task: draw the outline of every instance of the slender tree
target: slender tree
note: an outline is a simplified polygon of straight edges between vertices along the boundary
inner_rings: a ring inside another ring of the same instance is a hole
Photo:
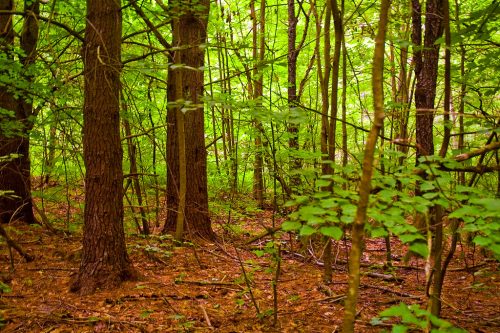
[[[175,65],[168,68],[168,79],[167,96],[169,104],[167,115],[168,120],[167,141],[167,219],[163,231],[172,232],[182,225],[184,234],[210,239],[215,238],[211,225],[208,209],[207,168],[207,153],[205,148],[203,94],[203,84],[204,46],[206,39],[209,8],[209,1],[180,0],[171,2],[172,27],[173,37],[172,42]],[[178,218],[179,212],[184,216],[182,223]],[[181,190],[181,185],[185,186],[185,194]],[[180,170],[184,163],[184,170]]]
[[[435,43],[443,35],[443,0],[427,0],[425,15],[425,32],[422,49],[422,38],[421,7],[419,0],[412,0],[412,22],[413,26],[412,41],[415,46],[414,55],[416,82],[415,94],[416,118],[417,164],[422,156],[434,155],[433,124],[435,109],[435,101],[439,60],[439,43]],[[427,218],[418,213],[416,221],[418,227],[425,228],[430,232],[434,231],[429,259],[432,263],[432,272],[427,271],[427,279],[435,279],[429,296],[429,309],[433,315],[438,315],[440,310],[440,301],[439,297],[441,290],[440,284],[442,272],[441,262],[442,252],[443,229],[441,224],[442,214],[441,206],[437,205],[430,208],[428,223],[424,222]],[[416,195],[422,195],[422,191],[417,187]]]
[[[84,160],[86,169],[85,180],[85,200],[82,261],[78,273],[71,285],[71,290],[83,294],[93,293],[97,288],[110,288],[118,286],[122,281],[132,278],[136,275],[127,255],[123,224],[123,194],[122,149],[120,137],[120,102],[121,38],[122,23],[120,1],[114,0],[87,0],[87,10],[85,40],[83,50],[85,91],[84,98],[84,119],[83,132]]]
[[[372,83],[374,114],[373,124],[367,140],[363,162],[363,167],[361,179],[359,185],[359,198],[357,211],[352,227],[352,244],[349,256],[349,275],[347,292],[347,296],[345,304],[343,328],[344,333],[354,332],[354,327],[356,312],[356,308],[360,276],[360,262],[364,232],[372,178],[374,157],[378,135],[383,125],[383,121],[385,116],[384,109],[383,75],[384,61],[385,38],[391,0],[383,0],[381,4],[380,18],[378,26],[378,33],[375,40],[375,47],[372,71]]]
[[[262,107],[263,89],[263,71],[260,67],[265,57],[265,26],[266,4],[265,0],[260,0],[259,19],[257,17],[255,6],[255,0],[251,0],[250,7],[252,22],[252,33],[253,45],[252,49],[253,57],[257,62],[254,67],[253,74],[253,94],[252,98],[257,101],[257,107]],[[255,130],[255,137],[254,141],[255,151],[255,156],[253,168],[253,195],[259,208],[263,208],[264,204],[264,194],[265,190],[264,185],[263,170],[264,166],[263,151],[263,142],[262,135],[263,129],[262,122],[255,116],[253,122]]]

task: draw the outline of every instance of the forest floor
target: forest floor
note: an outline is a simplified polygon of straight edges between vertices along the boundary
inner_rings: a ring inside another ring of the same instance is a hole
[[[67,236],[53,235],[43,228],[12,224],[5,229],[35,260],[29,263],[24,262],[16,253],[13,257],[14,271],[5,242],[0,244],[0,271],[3,281],[11,288],[9,292],[0,292],[0,328],[5,332],[289,332],[340,332],[347,277],[345,262],[348,242],[335,242],[333,248],[336,259],[332,284],[326,285],[322,282],[321,250],[303,250],[304,246],[289,234],[282,235],[282,258],[277,286],[278,322],[273,326],[273,292],[272,283],[276,270],[270,255],[256,256],[255,250],[264,248],[269,237],[260,239],[248,244],[248,240],[271,226],[271,212],[261,212],[253,216],[241,216],[228,228],[224,217],[212,219],[220,241],[216,243],[205,243],[195,246],[174,246],[171,239],[158,236],[144,237],[133,235],[126,237],[131,261],[142,276],[138,281],[125,282],[119,289],[99,291],[93,295],[83,297],[68,291],[71,278],[78,270],[81,250],[81,234],[77,232]],[[484,258],[478,249],[459,246],[445,280],[442,317],[454,324],[471,332],[500,332],[499,263]],[[362,261],[363,275],[361,281],[356,332],[378,332],[392,329],[388,322],[374,327],[370,321],[386,308],[400,303],[426,305],[423,260],[411,259],[407,266],[396,260],[392,272],[383,268],[385,257],[385,244],[382,239],[367,240],[365,253]],[[393,256],[397,259],[404,255],[406,248],[393,238]]]

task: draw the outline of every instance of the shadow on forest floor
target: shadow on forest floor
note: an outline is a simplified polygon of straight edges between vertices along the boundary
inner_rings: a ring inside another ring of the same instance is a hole
[[[271,311],[273,307],[271,260],[267,254],[259,258],[251,251],[265,246],[266,240],[261,238],[250,245],[239,245],[236,252],[234,244],[241,244],[263,230],[261,224],[270,224],[270,212],[262,212],[257,216],[242,221],[239,232],[230,234],[231,240],[220,238],[220,244],[206,243],[194,249],[188,246],[175,247],[170,240],[154,236],[148,239],[136,236],[127,237],[127,242],[131,260],[142,275],[142,280],[124,283],[121,288],[109,291],[101,291],[91,296],[81,297],[68,291],[70,278],[78,269],[81,246],[80,234],[68,237],[54,236],[39,228],[17,225],[6,227],[11,236],[36,258],[32,263],[24,263],[18,255],[14,254],[15,271],[11,272],[9,253],[4,243],[0,249],[0,265],[3,279],[12,290],[7,293],[0,293],[0,320],[4,332],[206,332],[336,332],[340,331],[343,310],[342,301],[347,279],[344,242],[335,243],[334,250],[337,260],[334,271],[334,282],[326,287],[322,282],[322,270],[319,253],[299,251],[300,243],[288,235],[283,236],[281,272],[278,284],[278,326],[273,328]],[[498,274],[498,263],[484,260],[479,251],[459,247],[445,281],[442,316],[454,324],[472,332],[500,332]],[[368,240],[364,257],[356,331],[361,332],[378,332],[391,326],[371,326],[370,320],[384,309],[401,302],[424,305],[425,299],[423,261],[413,259],[408,266],[393,269],[396,280],[389,278],[382,267],[385,256],[384,240]],[[243,261],[262,319],[258,318],[242,273],[238,256]],[[400,258],[407,249],[393,238],[394,256]],[[219,236],[226,233],[215,223]]]

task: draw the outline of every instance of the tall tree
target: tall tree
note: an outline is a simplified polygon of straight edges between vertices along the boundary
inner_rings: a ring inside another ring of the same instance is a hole
[[[441,37],[443,30],[442,20],[443,16],[442,0],[429,0],[426,2],[425,21],[425,33],[423,47],[422,46],[422,25],[421,20],[422,10],[419,0],[412,0],[412,20],[413,26],[412,41],[415,46],[414,57],[416,80],[415,96],[416,114],[416,130],[417,152],[417,159],[422,156],[430,155],[434,155],[433,127],[434,113],[434,105],[436,93],[439,53],[439,45],[435,42]]]
[[[4,110],[0,112],[0,121],[9,120],[16,123],[18,129],[12,132],[6,128],[0,129],[0,156],[9,157],[6,161],[0,164],[0,191],[7,191],[12,195],[0,196],[0,222],[7,222],[14,219],[21,219],[27,223],[31,224],[36,222],[32,208],[31,185],[31,164],[29,155],[30,143],[29,134],[34,125],[33,120],[36,115],[33,109],[32,98],[27,91],[22,92],[16,91],[14,77],[9,82],[1,82],[0,87],[0,108]],[[36,58],[36,50],[38,39],[38,21],[36,17],[39,13],[39,1],[27,1],[23,2],[25,15],[20,40],[20,46],[23,54],[19,56],[22,66],[21,78],[29,85],[33,79],[30,68]],[[7,55],[3,61],[14,62],[14,33],[12,23],[12,15],[0,15],[0,50]],[[13,10],[13,0],[1,0],[0,5],[1,10]],[[16,68],[6,63],[1,66],[5,69],[6,77],[12,76],[8,68]]]
[[[134,277],[134,271],[127,255],[123,224],[123,192],[122,149],[120,137],[120,105],[121,37],[122,23],[120,1],[114,0],[87,0],[87,11],[85,37],[83,50],[85,91],[84,96],[84,119],[83,132],[84,160],[86,169],[85,180],[85,202],[82,258],[79,271],[71,286],[71,290],[86,294],[94,292],[98,288],[114,288],[123,281]]]
[[[344,312],[343,332],[346,333],[354,332],[354,326],[356,314],[356,308],[360,276],[360,262],[362,251],[362,246],[371,186],[371,181],[373,173],[374,154],[379,133],[382,128],[385,115],[384,108],[383,76],[384,64],[385,39],[391,0],[383,0],[381,4],[380,17],[378,28],[378,32],[375,41],[375,46],[372,71],[372,84],[374,115],[374,120],[367,141],[363,161],[363,166],[361,178],[359,184],[359,200],[355,218],[352,225],[352,244],[349,256],[349,273],[347,295]]]
[[[417,163],[422,156],[434,155],[433,124],[435,109],[435,101],[439,60],[439,43],[435,43],[443,35],[443,0],[427,0],[425,14],[425,34],[422,48],[422,37],[421,8],[419,0],[412,0],[412,22],[413,26],[412,41],[415,47],[414,56],[416,83],[415,93],[416,119]],[[427,229],[434,232],[429,259],[432,261],[432,272],[427,272],[428,279],[434,279],[428,305],[432,314],[439,315],[441,304],[440,298],[441,288],[440,284],[442,273],[441,263],[443,231],[441,222],[442,216],[441,207],[437,205],[430,209],[428,223],[422,222],[426,218],[417,214],[416,224],[420,227],[427,225]],[[417,187],[416,195],[422,195],[422,191]]]
[[[252,38],[253,42],[252,53],[253,59],[257,62],[254,66],[253,73],[253,81],[252,85],[253,89],[253,94],[252,98],[257,101],[257,107],[262,107],[263,89],[263,69],[261,66],[265,58],[265,24],[266,0],[260,0],[259,19],[257,17],[255,7],[255,0],[251,0],[250,5],[250,15],[252,19]],[[263,144],[262,135],[263,129],[262,122],[255,116],[253,123],[255,130],[255,138],[254,142],[255,148],[255,156],[253,168],[253,195],[259,208],[263,208],[264,204],[264,191],[265,193],[263,174],[264,161],[263,156]]]
[[[175,230],[178,223],[178,214],[181,208],[184,216],[183,228],[185,234],[210,239],[215,237],[211,225],[208,209],[207,168],[207,157],[204,130],[203,85],[204,45],[206,41],[209,6],[209,0],[178,0],[171,2],[170,12],[172,17],[172,42],[175,65],[168,68],[168,79],[167,96],[169,104],[167,115],[168,120],[167,141],[167,219],[163,231],[168,232]],[[185,185],[185,193],[181,193],[181,182],[186,174]],[[185,206],[180,208],[181,199],[185,194]],[[181,159],[186,162],[184,168],[181,174]],[[179,142],[183,137],[185,142]],[[186,155],[184,160],[182,152]]]

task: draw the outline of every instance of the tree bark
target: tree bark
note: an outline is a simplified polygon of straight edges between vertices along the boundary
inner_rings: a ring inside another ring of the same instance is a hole
[[[29,135],[33,125],[33,106],[30,98],[26,96],[16,99],[7,86],[0,86],[0,107],[13,113],[13,118],[4,113],[0,113],[0,121],[18,125],[19,129],[12,132],[6,126],[0,127],[0,156],[11,157],[0,164],[0,190],[11,192],[15,196],[0,196],[0,222],[8,222],[16,219],[20,219],[29,224],[37,223],[33,213],[31,191],[31,166],[29,154],[30,143]],[[38,22],[36,18],[39,12],[39,1],[24,2],[24,11],[28,13],[24,19],[20,42],[24,55],[20,59],[23,69],[22,78],[29,83],[33,78],[28,69],[34,63],[36,56],[36,49],[38,38]],[[14,46],[14,33],[11,15],[0,15],[0,50],[6,54],[8,63],[14,61],[11,51]],[[13,10],[13,0],[1,0],[0,5],[0,10]],[[10,66],[4,63],[4,69]],[[9,75],[8,69],[6,75]]]
[[[436,44],[437,39],[441,37],[443,31],[442,20],[443,15],[442,0],[428,0],[426,6],[425,34],[423,48],[421,48],[422,43],[421,10],[419,0],[412,0],[413,8],[412,16],[413,26],[412,41],[416,48],[414,52],[415,71],[417,79],[415,93],[416,115],[416,120],[417,162],[420,157],[434,154],[433,130],[434,108],[434,102],[436,94],[439,54],[439,44]]]
[[[259,19],[258,21],[255,10],[255,0],[252,0],[250,4],[253,30],[253,57],[258,63],[254,66],[253,75],[253,99],[257,101],[257,108],[262,108],[263,88],[263,76],[262,69],[258,66],[264,61],[265,51],[265,0],[260,0]],[[253,120],[253,124],[255,129],[255,137],[254,141],[255,151],[255,155],[253,171],[253,195],[258,207],[262,209],[264,208],[264,198],[265,192],[263,174],[263,168],[264,164],[263,155],[263,144],[262,135],[263,129],[261,121],[256,116]]]
[[[412,40],[415,49],[414,53],[415,71],[417,81],[415,92],[416,116],[417,165],[422,156],[434,155],[433,124],[435,109],[434,102],[436,94],[437,79],[439,60],[439,44],[435,43],[443,35],[443,0],[427,0],[425,16],[425,35],[422,49],[422,35],[421,8],[418,0],[412,0],[412,21],[413,25]],[[439,206],[430,207],[428,228],[435,231],[429,258],[432,264],[434,282],[428,304],[429,309],[433,315],[439,315],[441,305],[439,297],[441,290],[439,283],[442,273],[441,263],[443,231],[441,221],[443,209]],[[417,227],[422,225],[422,215],[417,215],[416,219]],[[420,190],[417,186],[416,195],[422,195]],[[446,154],[445,150],[440,153]],[[448,144],[445,137],[445,144]]]
[[[87,21],[83,51],[85,91],[84,100],[84,119],[83,134],[84,160],[86,169],[85,180],[85,199],[82,260],[79,271],[71,286],[71,291],[87,294],[92,293],[97,289],[106,289],[118,286],[123,281],[136,276],[127,254],[123,224],[123,192],[122,149],[120,137],[120,96],[121,48],[121,15],[120,2],[115,0],[87,0]]]
[[[172,2],[171,13],[176,17],[172,21],[174,60],[178,55],[180,65],[170,66],[168,72],[168,78],[167,97],[169,105],[167,113],[168,130],[167,131],[167,219],[163,229],[164,233],[173,232],[176,228],[180,197],[179,134],[178,112],[183,112],[185,124],[189,127],[189,131],[185,131],[186,177],[185,217],[184,234],[190,237],[199,237],[212,240],[216,237],[211,226],[208,209],[207,168],[207,155],[205,147],[203,102],[201,98],[203,94],[203,86],[204,44],[206,40],[209,6],[209,0],[196,1],[190,0]],[[179,92],[177,87],[182,88]]]
[[[299,126],[298,117],[299,119],[297,88],[297,61],[300,49],[296,48],[296,42],[298,18],[295,13],[295,0],[288,0],[287,7],[288,11],[288,84],[287,91],[290,114],[290,119],[287,127],[287,131],[289,136],[288,141],[289,155],[290,153],[289,164],[290,169],[293,174],[290,178],[290,184],[294,192],[297,193],[297,188],[300,184],[300,175],[296,173],[301,167],[301,161],[297,154],[299,147]]]
[[[362,174],[359,186],[359,198],[357,210],[351,233],[352,241],[351,249],[349,255],[349,271],[348,288],[346,293],[347,297],[345,303],[343,327],[343,333],[349,333],[354,332],[354,328],[356,312],[356,307],[360,277],[360,262],[366,217],[369,199],[373,169],[373,164],[376,145],[379,132],[383,125],[384,115],[384,103],[383,80],[385,38],[391,0],[383,0],[381,4],[380,21],[379,19],[378,33],[375,40],[375,47],[372,74],[372,83],[374,110],[374,121],[366,144]]]

